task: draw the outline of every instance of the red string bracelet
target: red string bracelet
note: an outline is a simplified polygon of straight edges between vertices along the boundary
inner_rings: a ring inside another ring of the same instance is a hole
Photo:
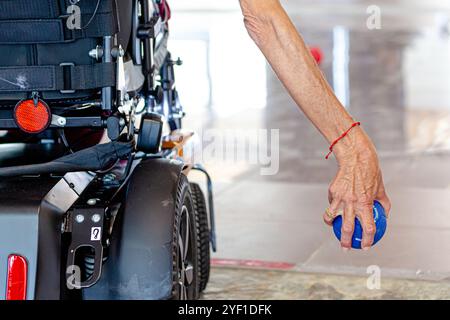
[[[325,159],[327,159],[328,160],[333,151],[334,146],[341,140],[348,135],[348,134],[354,127],[362,125],[361,124],[360,122],[356,122],[352,124],[350,128],[346,131],[330,145],[329,149],[329,153],[326,155]]]

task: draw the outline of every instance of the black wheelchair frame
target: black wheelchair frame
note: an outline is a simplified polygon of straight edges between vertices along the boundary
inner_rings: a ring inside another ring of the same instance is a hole
[[[167,26],[150,0],[133,0],[133,12],[130,51],[117,45],[115,37],[104,37],[102,48],[98,47],[89,54],[101,56],[104,62],[117,62],[117,86],[102,88],[98,99],[91,101],[76,101],[77,105],[90,105],[98,110],[98,115],[56,116],[49,129],[84,128],[106,129],[110,139],[135,142],[135,149],[124,159],[119,159],[106,170],[93,172],[87,171],[9,177],[0,181],[0,235],[3,245],[0,251],[0,257],[17,253],[26,257],[28,264],[26,299],[196,299],[199,295],[199,283],[192,289],[186,282],[193,272],[200,273],[201,266],[185,264],[172,248],[173,243],[188,241],[192,235],[180,235],[186,216],[185,230],[196,224],[188,219],[195,218],[196,210],[188,196],[182,199],[187,175],[191,169],[205,173],[207,185],[209,236],[214,251],[216,247],[212,183],[210,176],[200,164],[186,162],[180,155],[180,150],[189,137],[182,134],[178,142],[171,142],[170,136],[181,129],[184,113],[176,91],[174,66],[182,64],[180,60],[173,61],[167,47],[169,32]],[[143,87],[135,92],[121,92],[121,69],[125,55],[142,68],[145,79]],[[0,130],[18,129],[9,110],[0,110]],[[167,121],[171,133],[162,138],[162,120]],[[183,213],[191,202],[193,212]],[[178,209],[178,199],[188,202]],[[19,225],[14,222],[15,217],[22,221]],[[136,123],[138,116],[142,118],[140,125]],[[6,271],[0,265],[0,274]],[[138,105],[145,106],[138,111]],[[19,241],[15,234],[21,234]]]

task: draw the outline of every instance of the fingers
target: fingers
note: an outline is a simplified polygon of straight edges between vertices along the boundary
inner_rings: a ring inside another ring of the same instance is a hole
[[[380,186],[377,193],[376,200],[378,200],[380,202],[384,209],[386,214],[386,218],[390,216],[391,206],[391,202],[388,196],[387,196],[382,177],[380,177]]]
[[[329,225],[332,225],[335,216],[339,214],[339,209],[344,209],[341,233],[341,246],[344,251],[350,250],[352,246],[352,242],[355,225],[355,215],[359,218],[363,231],[361,242],[361,248],[365,250],[370,249],[373,244],[376,231],[376,226],[373,215],[373,203],[374,199],[378,200],[385,210],[386,216],[389,217],[391,208],[391,203],[386,193],[383,182],[382,176],[380,171],[376,174],[361,177],[353,173],[350,167],[350,173],[353,174],[348,177],[344,175],[349,172],[340,170],[339,172],[344,176],[340,179],[338,174],[330,186],[328,196],[330,203],[329,209],[323,216],[324,222]]]
[[[332,186],[334,185],[337,177],[335,177],[330,184],[330,186],[328,190],[328,200],[330,204],[331,204],[334,198],[332,191],[330,191],[334,188]]]
[[[391,209],[391,203],[389,199],[385,193],[384,196],[378,197],[377,199],[381,204],[383,207],[385,211],[386,217],[389,218]]]
[[[338,199],[334,199],[331,203],[327,211],[324,213],[323,218],[324,222],[328,225],[331,226],[335,218],[338,214],[341,201]],[[330,212],[333,215],[331,216],[330,217]]]
[[[350,250],[352,242],[352,238],[354,230],[354,224],[355,216],[354,207],[353,203],[347,203],[345,207],[341,232],[341,245],[344,251],[346,251]]]
[[[361,246],[363,250],[369,250],[373,243],[376,231],[376,227],[373,216],[373,209],[371,205],[367,205],[360,208],[359,211],[358,216],[360,220],[363,230],[363,236]]]
[[[389,218],[391,209],[391,202],[383,188],[383,190],[377,198],[375,199],[378,200],[384,208],[386,216],[387,217]]]

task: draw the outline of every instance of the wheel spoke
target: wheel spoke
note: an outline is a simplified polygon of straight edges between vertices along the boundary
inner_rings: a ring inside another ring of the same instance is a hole
[[[192,284],[194,277],[194,268],[190,263],[185,269],[185,280],[188,285]]]
[[[186,261],[190,242],[190,219],[188,210],[185,206],[183,209],[183,212],[185,208],[185,213],[186,219],[185,217],[186,225],[184,244],[183,260]]]
[[[187,300],[189,288],[192,284],[194,280],[194,269],[192,265],[189,260],[190,259],[189,254],[190,246],[192,246],[191,240],[190,219],[191,219],[190,214],[188,207],[184,205],[181,211],[181,219],[178,231],[178,241],[179,263],[179,277],[180,299],[183,300]]]
[[[180,283],[180,300],[187,300],[187,287],[183,284]]]
[[[180,256],[180,261],[182,265],[180,266],[182,269],[185,260],[184,255],[184,242],[182,238],[181,233],[178,237],[178,241]]]

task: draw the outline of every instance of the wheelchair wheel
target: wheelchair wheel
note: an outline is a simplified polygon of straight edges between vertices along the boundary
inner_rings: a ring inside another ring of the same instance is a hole
[[[210,235],[209,228],[208,215],[206,203],[204,195],[199,185],[195,183],[191,183],[190,185],[192,193],[192,197],[194,202],[196,214],[197,232],[198,237],[199,259],[199,268],[200,288],[200,292],[203,292],[206,288],[209,281],[210,271]]]
[[[181,175],[177,190],[174,232],[173,239],[173,287],[172,298],[175,300],[194,300],[199,298],[199,280],[198,257],[199,253],[198,249],[195,207],[187,178],[183,175]]]

